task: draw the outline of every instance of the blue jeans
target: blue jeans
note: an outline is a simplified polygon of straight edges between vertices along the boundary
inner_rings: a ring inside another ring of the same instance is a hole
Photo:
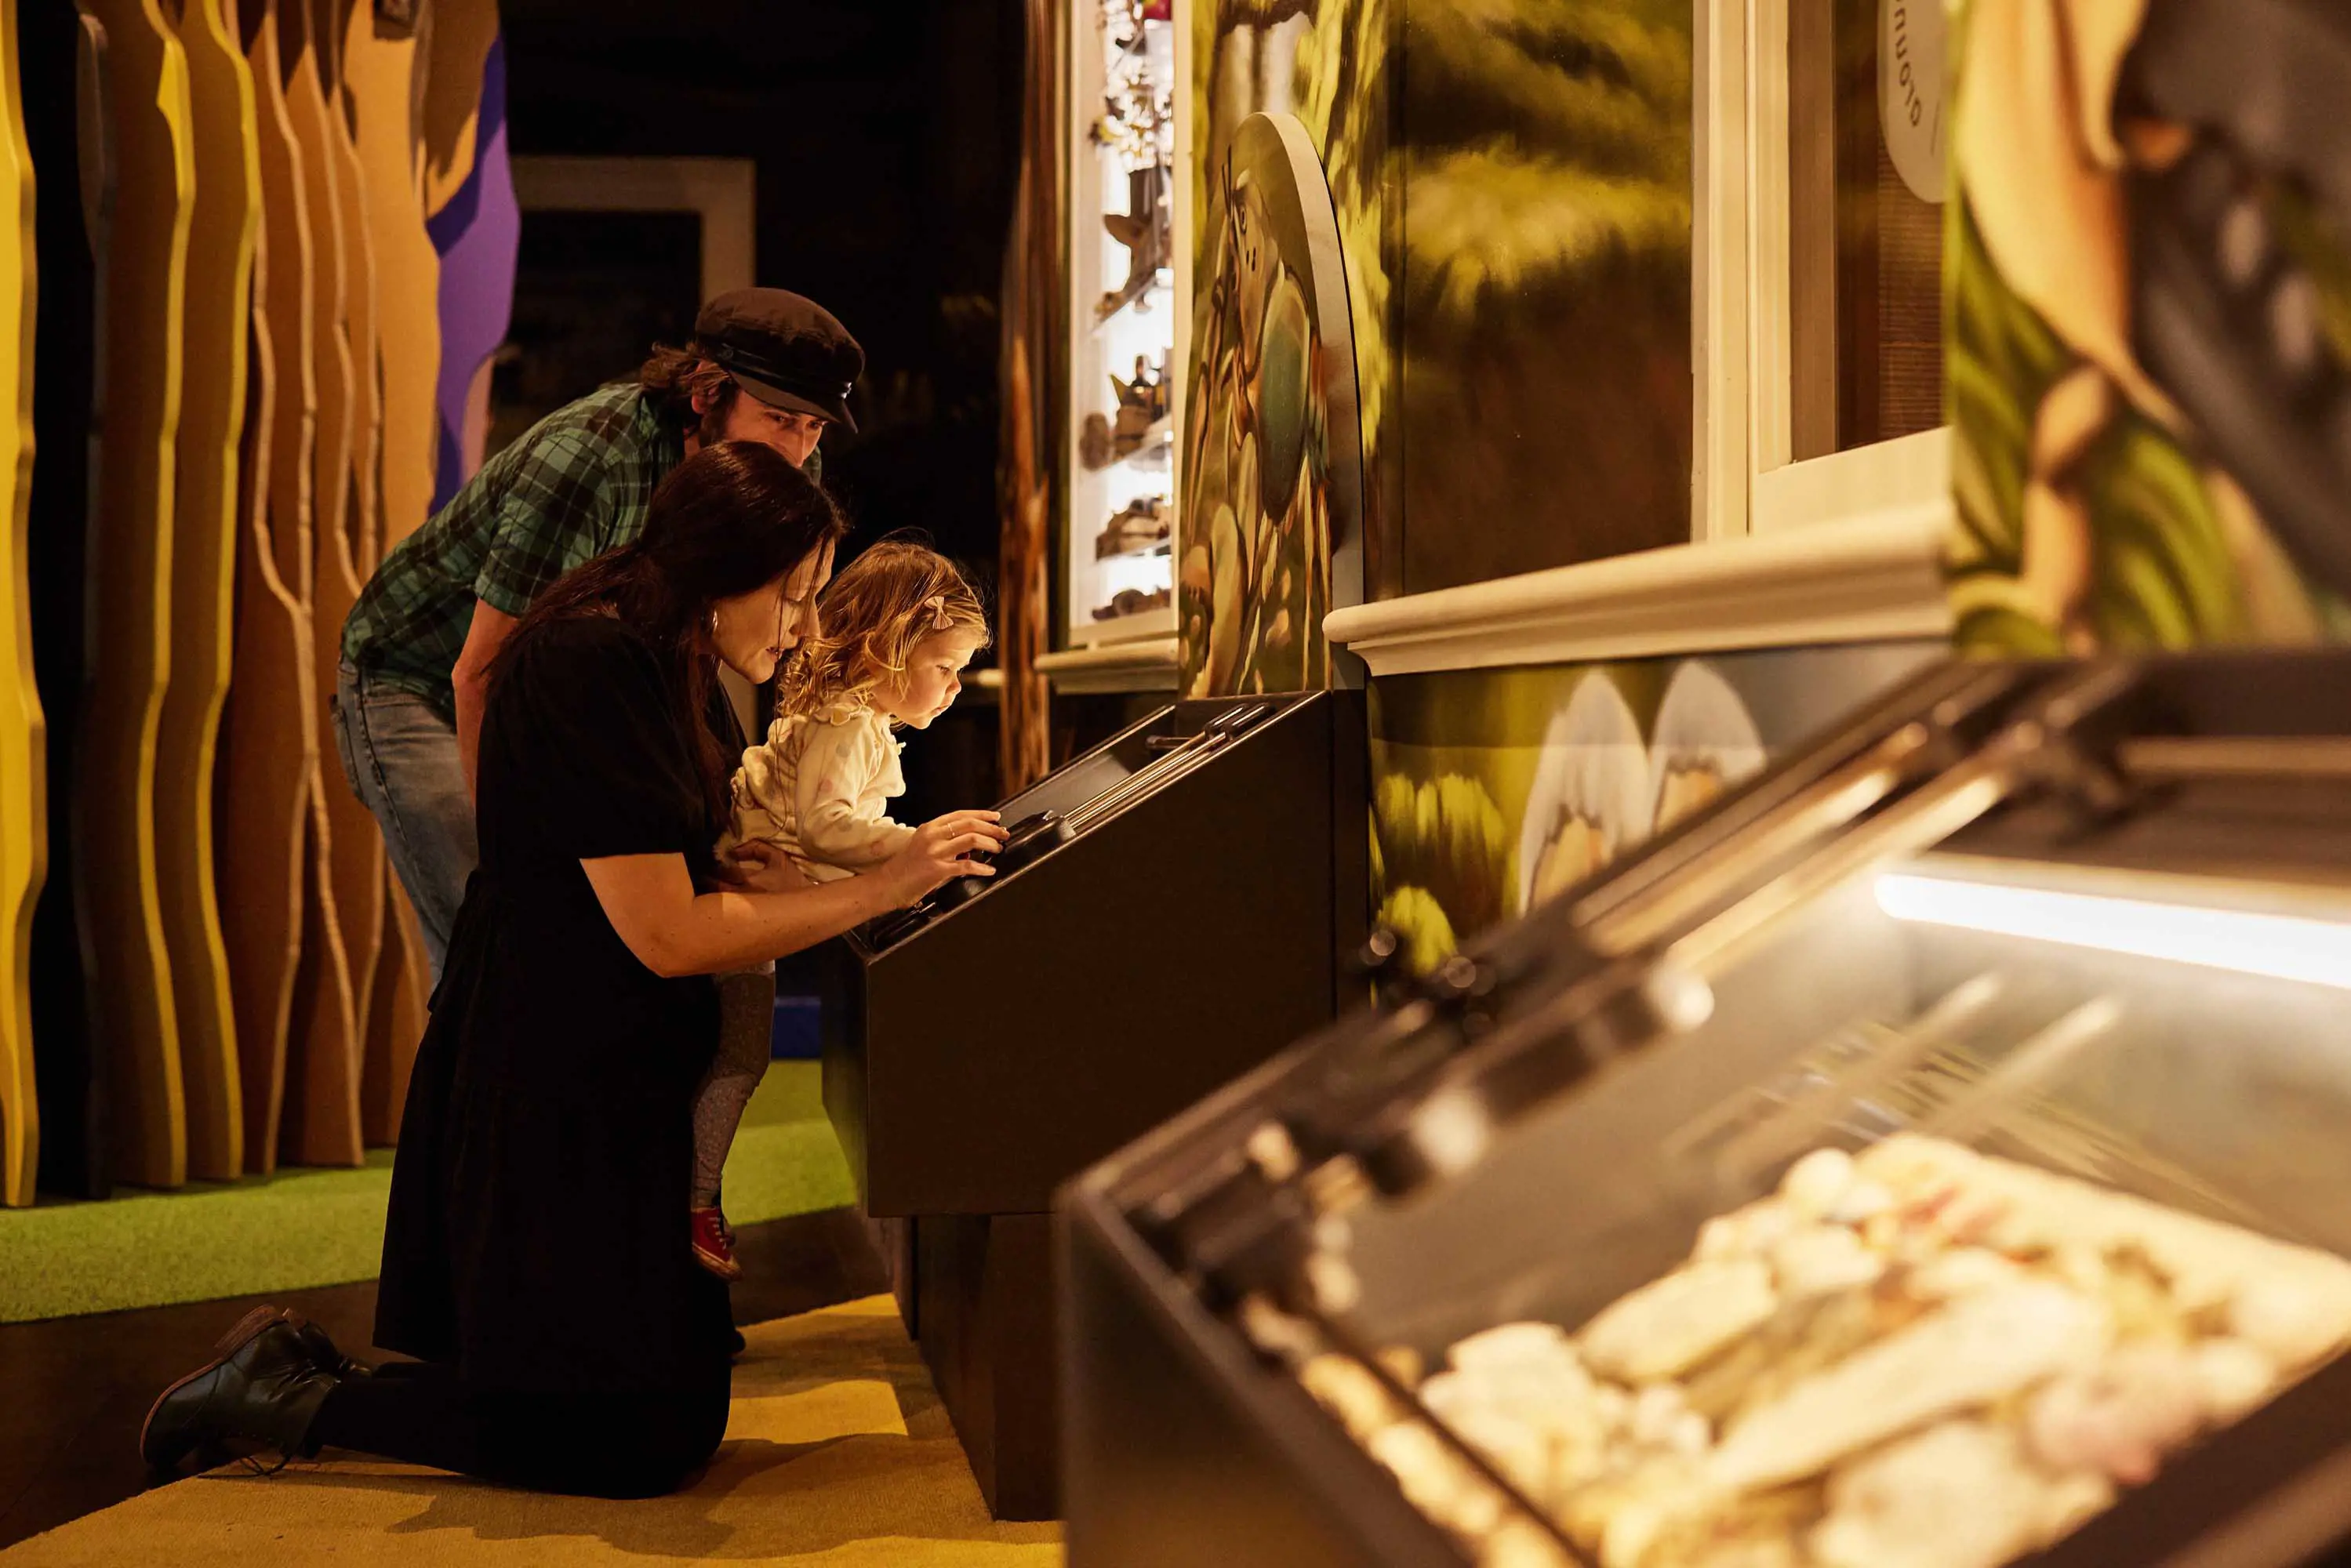
[[[339,668],[334,727],[345,778],[380,825],[390,861],[415,910],[436,985],[468,879],[478,862],[475,813],[460,763],[455,729],[423,696],[372,685],[346,660]]]

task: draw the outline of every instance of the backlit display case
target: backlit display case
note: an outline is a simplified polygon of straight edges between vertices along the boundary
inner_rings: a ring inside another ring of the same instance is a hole
[[[1176,45],[1171,0],[1076,0],[1066,7],[1071,66],[1068,426],[1065,445],[1066,537],[1062,544],[1063,645],[1072,647],[1172,633],[1175,358],[1177,319],[1173,178]]]
[[[1082,1568],[1426,1563],[1625,1568],[1970,1568],[2309,1563],[2351,1540],[2351,657],[2263,653],[2113,663],[1941,665],[1667,835],[1102,1164],[1063,1193],[1070,1560]]]

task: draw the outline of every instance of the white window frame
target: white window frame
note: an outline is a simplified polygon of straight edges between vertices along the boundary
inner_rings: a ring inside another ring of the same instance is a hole
[[[1790,338],[1788,0],[1710,0],[1694,5],[1692,309],[1693,427],[1689,543],[1332,611],[1323,624],[1332,640],[1362,656],[1374,675],[1948,636],[1950,622],[1940,565],[1950,518],[1949,430],[1944,428],[1800,463],[1792,461],[1793,369]]]

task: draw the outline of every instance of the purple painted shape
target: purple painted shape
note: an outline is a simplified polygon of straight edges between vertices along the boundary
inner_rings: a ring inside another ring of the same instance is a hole
[[[503,36],[494,40],[486,60],[474,169],[444,210],[427,222],[428,233],[441,256],[438,304],[442,349],[436,394],[439,430],[434,507],[437,512],[472,476],[463,444],[468,392],[480,367],[502,344],[510,327],[521,219],[510,170]]]

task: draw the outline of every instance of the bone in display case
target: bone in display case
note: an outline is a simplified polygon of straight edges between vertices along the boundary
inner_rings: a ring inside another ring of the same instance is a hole
[[[1939,665],[1637,853],[1298,1047],[1092,1170],[1063,1194],[1069,1542],[1076,1565],[1604,1564],[1606,1568],[1997,1568],[2001,1564],[2304,1563],[2351,1539],[2351,658],[2250,653],[2130,661]]]

